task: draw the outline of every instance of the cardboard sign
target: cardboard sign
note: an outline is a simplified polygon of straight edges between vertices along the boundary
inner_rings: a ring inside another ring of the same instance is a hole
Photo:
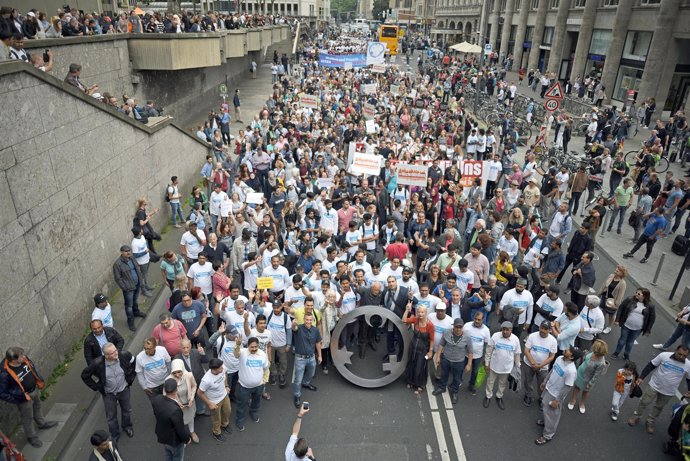
[[[260,277],[258,278],[257,279],[257,289],[272,289],[274,286],[274,281],[273,277]]]
[[[248,193],[246,197],[246,202],[250,204],[262,204],[263,202],[264,194],[259,192],[258,193],[254,192],[250,193]]]
[[[333,187],[334,183],[332,178],[319,178],[318,177],[317,182],[319,188],[329,188]]]
[[[391,85],[390,88],[390,92],[395,95],[399,95],[400,93],[400,85]]]
[[[380,161],[381,157],[377,155],[367,154],[355,152],[353,162],[351,168],[351,172],[369,175],[379,175],[381,166]]]
[[[374,105],[373,104],[365,103],[363,107],[363,112],[362,112],[365,119],[370,120],[374,118],[375,117],[376,109]]]
[[[475,178],[484,178],[488,172],[488,168],[484,168],[484,162],[477,160],[465,160],[462,164],[461,171],[462,177],[459,183],[464,188],[469,188],[473,186]],[[482,188],[483,190],[485,181],[482,181]]]
[[[375,83],[369,83],[371,84],[366,84],[362,86],[362,90],[364,93],[365,94],[372,94],[376,92],[377,84]]]
[[[299,102],[301,107],[305,107],[314,109],[318,109],[318,98],[316,95],[312,95],[301,93],[299,96]]]
[[[368,134],[372,134],[376,132],[374,120],[367,120],[365,121],[366,133]]]
[[[221,202],[221,207],[220,212],[221,210],[221,216],[226,217],[224,216],[229,216],[232,212],[232,208],[233,202],[230,200],[225,200]]]
[[[385,73],[386,69],[385,65],[383,64],[373,64],[371,68],[371,71],[374,73]]]
[[[428,167],[424,165],[417,165],[402,163],[398,163],[396,167],[397,175],[397,183],[405,185],[426,187],[427,183]]]

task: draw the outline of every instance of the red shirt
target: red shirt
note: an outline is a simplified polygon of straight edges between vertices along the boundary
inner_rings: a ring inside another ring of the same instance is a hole
[[[399,258],[401,260],[406,257],[409,250],[407,243],[400,243],[396,242],[389,245],[386,249],[386,256],[390,262],[395,258]]]
[[[181,340],[187,336],[187,331],[183,324],[178,320],[172,319],[173,324],[171,328],[167,329],[163,327],[160,323],[154,327],[151,336],[158,341],[158,345],[163,346],[171,357],[173,357],[181,352]]]
[[[342,208],[337,212],[338,218],[338,227],[340,233],[346,233],[349,229],[349,224],[351,221],[355,212],[355,208],[351,206],[346,210]]]

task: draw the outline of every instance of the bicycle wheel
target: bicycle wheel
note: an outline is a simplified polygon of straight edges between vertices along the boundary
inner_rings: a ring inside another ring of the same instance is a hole
[[[655,171],[658,173],[663,173],[667,171],[669,167],[669,163],[668,159],[664,156],[662,156],[656,164],[655,167]]]
[[[634,163],[635,163],[635,159],[639,151],[635,150],[631,151],[629,151],[625,154],[624,161],[629,164]]]

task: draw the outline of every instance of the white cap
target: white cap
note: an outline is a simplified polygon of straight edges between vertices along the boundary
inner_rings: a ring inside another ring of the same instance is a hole
[[[31,11],[27,13],[27,17],[28,16],[35,18],[36,17],[34,12]]]

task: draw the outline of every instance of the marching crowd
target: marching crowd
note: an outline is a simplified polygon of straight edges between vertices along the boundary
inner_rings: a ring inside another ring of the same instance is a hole
[[[679,314],[677,332],[657,349],[665,350],[639,368],[629,357],[637,337],[651,333],[656,315],[649,290],[643,287],[626,297],[626,267],[617,265],[613,274],[598,273],[593,241],[607,211],[623,217],[634,195],[626,171],[618,171],[620,185],[610,190],[617,203],[613,211],[599,201],[578,226],[573,205],[577,172],[551,168],[540,178],[533,153],[518,161],[515,139],[509,130],[494,134],[478,125],[465,108],[465,95],[479,69],[475,61],[438,61],[414,74],[388,64],[386,72],[319,67],[318,60],[305,56],[275,79],[269,100],[249,124],[241,123],[239,90],[233,103],[240,126],[233,138],[222,128],[231,124],[228,105],[213,113],[197,133],[212,144],[200,174],[206,184],[184,196],[174,175],[164,193],[175,227],[185,226],[178,248],[154,249],[159,236],[149,221],[160,210],[147,208],[146,197],[138,201],[131,237],[113,266],[113,278],[123,294],[129,329],[136,330],[136,317],[145,317],[138,304],[138,294],[151,295],[148,272],[157,262],[169,289],[167,307],[137,355],[128,353],[115,326],[107,296],[96,294],[90,333],[84,343],[83,383],[102,394],[109,431],[93,434],[94,459],[121,459],[116,448],[122,432],[133,437],[132,411],[129,391],[134,382],[150,397],[156,420],[156,434],[169,459],[182,459],[185,445],[203,439],[195,430],[195,418],[210,415],[213,439],[222,443],[233,430],[244,431],[247,417],[258,423],[262,400],[271,400],[274,389],[289,387],[300,418],[305,414],[302,391],[317,392],[313,375],[332,371],[331,347],[343,348],[391,362],[403,360],[404,334],[410,337],[404,380],[409,390],[422,393],[430,373],[434,376],[434,396],[448,391],[455,404],[463,381],[472,396],[484,385],[483,406],[504,409],[506,386],[524,386],[523,405],[540,407],[543,432],[534,442],[540,446],[554,438],[563,407],[585,413],[588,396],[611,363],[617,368],[610,415],[615,422],[628,395],[642,397],[627,422],[633,427],[645,416],[647,432],[653,433],[656,419],[684,379],[689,379],[690,307]],[[18,406],[30,444],[40,446],[33,419],[41,430],[53,423],[43,419],[37,394],[44,381],[21,347],[9,348],[0,373],[0,398]],[[674,182],[664,203],[641,205],[649,184],[643,186],[637,205],[643,212],[636,248],[668,231],[668,219],[690,200],[683,181]],[[358,306],[376,305],[392,311],[410,330],[404,332],[392,321],[374,324],[356,316]],[[411,185],[396,168],[406,162],[428,166],[425,185]],[[304,459],[312,454],[304,439],[293,437],[285,459]],[[489,172],[485,184],[464,166],[472,159],[482,159]],[[376,171],[362,170],[353,159],[361,154],[380,162]],[[620,335],[612,355],[602,339],[614,329]],[[613,183],[617,164],[604,156],[603,162]],[[365,104],[377,108],[370,124],[363,114]],[[339,322],[347,322],[338,338],[332,334]],[[682,337],[681,344],[671,352],[664,351]],[[314,95],[319,104],[305,103]]]

